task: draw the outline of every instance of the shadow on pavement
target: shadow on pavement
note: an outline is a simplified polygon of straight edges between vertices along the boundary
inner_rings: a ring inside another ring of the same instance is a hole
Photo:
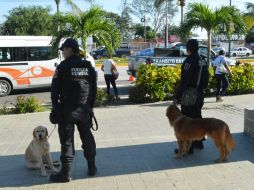
[[[96,160],[98,169],[98,173],[97,177],[114,176],[129,174],[136,174],[140,173],[176,169],[181,169],[198,166],[214,165],[214,161],[218,156],[218,152],[211,140],[207,140],[204,142],[205,148],[204,150],[195,150],[194,154],[186,156],[179,160],[173,158],[174,154],[173,151],[176,146],[176,142],[165,142],[146,144],[121,146],[119,147],[114,147],[98,148]],[[48,183],[48,178],[42,177],[39,170],[30,171],[25,168],[24,155],[8,155],[0,157],[1,170],[0,187],[23,187],[35,185],[46,184]],[[242,133],[237,133],[233,135],[237,145],[237,149],[230,154],[228,163],[244,161],[248,161],[254,163],[254,156],[253,151],[254,143],[254,139],[247,136]],[[76,151],[76,156],[72,166],[72,170],[71,174],[74,181],[78,179],[86,179],[88,178],[86,174],[87,171],[86,162],[83,157],[82,150]],[[52,153],[54,159],[59,158],[59,152]]]

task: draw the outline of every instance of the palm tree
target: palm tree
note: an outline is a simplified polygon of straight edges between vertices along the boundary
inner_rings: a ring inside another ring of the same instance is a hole
[[[210,58],[209,53],[211,49],[211,33],[219,31],[219,26],[224,25],[226,29],[226,33],[229,35],[233,33],[234,32],[241,33],[245,33],[246,31],[246,26],[244,22],[243,18],[239,10],[232,6],[224,6],[219,9],[213,10],[208,7],[208,5],[201,3],[193,3],[189,5],[188,9],[189,9],[185,16],[185,19],[181,27],[182,27],[183,31],[187,32],[194,28],[196,28],[201,27],[201,28],[206,30],[207,31],[208,43],[208,53],[207,57],[208,59],[208,63],[210,63]]]
[[[75,14],[80,14],[82,12],[80,8],[75,4],[73,0],[66,0],[66,3],[70,6],[71,6],[72,9]],[[60,2],[62,1],[58,0],[55,0],[55,1],[57,8],[57,15],[59,19],[60,16],[60,8],[59,10]],[[95,0],[83,0],[91,3]],[[60,30],[60,23],[58,23],[58,30]]]
[[[71,37],[77,39],[81,38],[82,47],[86,50],[87,41],[88,37],[92,36],[97,39],[99,43],[104,44],[109,54],[111,54],[115,48],[119,46],[120,42],[120,33],[115,24],[115,23],[111,22],[106,18],[104,13],[102,9],[98,7],[92,7],[91,9],[85,12],[81,12],[79,15],[75,15],[68,13],[65,15],[60,16],[60,21],[59,19],[60,24],[67,26],[60,29],[60,31],[55,32],[52,43],[54,47],[57,47],[60,42],[63,38]]]

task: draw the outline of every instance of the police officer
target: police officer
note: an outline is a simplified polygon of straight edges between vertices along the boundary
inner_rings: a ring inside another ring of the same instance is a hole
[[[60,63],[55,72],[52,82],[51,90],[52,108],[53,113],[60,110],[61,117],[60,121],[58,123],[58,130],[61,146],[61,154],[60,158],[62,165],[60,172],[50,176],[50,181],[55,182],[70,182],[70,167],[75,154],[74,143],[74,136],[75,124],[79,132],[82,143],[82,148],[84,151],[84,157],[86,158],[88,166],[88,176],[95,176],[97,169],[95,164],[96,146],[93,134],[91,133],[93,109],[97,91],[96,74],[94,69],[89,61],[83,61],[79,55],[79,47],[77,41],[70,38],[65,40],[60,49],[63,53],[65,60]],[[60,101],[60,109],[58,107]]]
[[[192,39],[188,41],[186,45],[188,56],[184,61],[181,68],[181,77],[180,84],[177,91],[175,96],[174,103],[176,103],[181,102],[181,98],[184,91],[189,88],[196,88],[199,73],[200,65],[199,67],[199,62],[201,58],[199,54],[198,53],[198,41],[193,39]],[[203,86],[205,86],[201,83],[205,82],[201,80],[198,89],[198,95],[197,100],[193,106],[185,106],[181,105],[181,112],[185,115],[194,119],[198,118],[202,118],[201,110],[203,106],[204,102],[204,93]],[[196,148],[203,149],[203,144],[202,140],[200,141],[193,141],[188,153],[192,154],[193,152],[193,148],[195,147]],[[179,149],[175,149],[175,153],[177,153]],[[204,61],[203,58],[202,61]]]

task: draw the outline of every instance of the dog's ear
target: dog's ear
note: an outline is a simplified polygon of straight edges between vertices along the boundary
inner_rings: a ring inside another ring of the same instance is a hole
[[[35,130],[37,129],[34,129],[33,132],[33,137],[35,138],[36,137]]]

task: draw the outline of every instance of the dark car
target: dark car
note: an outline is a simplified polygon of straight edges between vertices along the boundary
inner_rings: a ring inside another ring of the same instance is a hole
[[[132,53],[131,48],[130,48],[128,43],[126,42],[122,42],[124,43],[121,43],[120,47],[116,50],[115,51],[114,56],[117,57],[124,58],[131,55]]]
[[[106,57],[108,57],[108,53],[105,47],[106,46],[101,46],[100,48],[96,50],[91,52],[91,56],[92,55],[94,59],[100,59]]]

